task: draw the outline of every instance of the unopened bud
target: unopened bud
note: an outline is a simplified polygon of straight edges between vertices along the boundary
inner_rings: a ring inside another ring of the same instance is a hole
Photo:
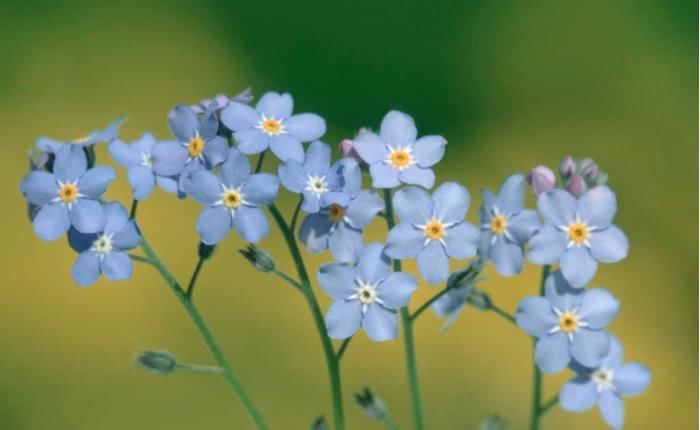
[[[572,194],[577,197],[581,196],[587,189],[586,182],[582,176],[578,175],[574,175],[569,178],[566,184],[566,189]]]
[[[174,373],[178,366],[176,359],[173,355],[166,351],[143,351],[137,355],[135,361],[136,365],[149,372],[160,375],[168,375]]]
[[[329,428],[325,419],[323,416],[319,416],[312,422],[311,426],[311,430],[329,430]]]
[[[340,149],[341,153],[344,158],[350,158],[354,159],[359,163],[363,162],[353,145],[353,141],[349,139],[344,139],[340,144]]]
[[[530,186],[535,194],[536,195],[549,191],[556,185],[556,178],[554,172],[546,166],[536,166],[535,168],[531,169],[527,176],[527,182]]]
[[[566,156],[560,163],[559,168],[559,172],[562,179],[564,181],[568,180],[570,177],[576,173],[576,165],[572,156]]]
[[[211,258],[216,248],[216,245],[209,245],[202,242],[200,242],[198,246],[198,255],[200,258],[205,260]]]
[[[510,429],[510,425],[505,419],[501,417],[496,415],[492,415],[485,419],[479,426],[479,430],[506,430]]]
[[[481,311],[486,311],[492,309],[492,302],[489,295],[485,292],[474,285],[470,290],[466,298],[466,303]]]
[[[365,415],[372,419],[383,420],[386,418],[386,409],[383,401],[372,393],[368,387],[365,387],[363,391],[354,395],[355,401]]]
[[[254,245],[250,244],[247,248],[239,250],[239,253],[258,270],[265,273],[273,271],[275,269],[275,265],[274,261],[270,255],[264,251],[258,248]]]

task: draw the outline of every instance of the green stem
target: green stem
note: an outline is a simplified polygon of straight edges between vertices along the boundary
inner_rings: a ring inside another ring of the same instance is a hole
[[[516,321],[514,317],[510,314],[493,304],[492,304],[490,309],[498,315],[510,322],[516,325]]]
[[[183,370],[198,373],[214,373],[219,374],[224,372],[223,368],[215,366],[208,366],[200,365],[185,363],[178,363],[176,368]]]
[[[332,400],[334,412],[334,426],[336,430],[344,430],[345,426],[344,421],[344,417],[341,380],[338,361],[331,340],[327,334],[324,318],[311,285],[310,279],[297,244],[294,234],[278,209],[274,204],[268,207],[285,240],[292,258],[295,264],[303,291],[309,307],[318,333],[322,344],[329,376]]]
[[[219,367],[223,368],[223,375],[243,405],[254,424],[256,429],[260,430],[264,430],[268,429],[260,413],[243,387],[217,342],[202,318],[194,303],[191,302],[174,277],[167,268],[161,261],[158,256],[145,239],[142,238],[141,247],[149,260],[151,265],[153,265],[165,281],[182,305],[195,325],[200,335],[206,344],[216,361]]]
[[[384,419],[383,421],[388,429],[391,430],[399,430],[399,428],[397,424],[393,421],[392,417],[387,414]]]
[[[344,353],[353,337],[348,337],[343,341],[336,354],[336,359],[339,363],[340,362]]]
[[[204,258],[200,257],[192,275],[186,291],[186,295],[191,301],[195,286],[201,270],[205,260]]]
[[[305,294],[303,290],[303,288],[301,284],[290,276],[276,269],[275,269],[271,272],[273,273],[291,285],[303,294]]]
[[[539,411],[540,415],[543,415],[548,412],[550,408],[557,404],[559,400],[559,396],[557,394],[541,407]]]
[[[542,375],[536,363],[533,363],[533,387],[531,413],[530,430],[539,430],[540,420],[542,413]],[[544,295],[545,282],[550,272],[550,265],[543,265],[539,291],[540,296]],[[533,357],[535,356],[534,351],[536,344],[536,339],[533,338]]]
[[[408,308],[406,307],[400,309],[400,314],[403,330],[404,343],[412,408],[415,430],[423,430],[423,417],[419,383],[418,380],[416,359],[412,321]],[[389,231],[395,225],[391,194],[390,189],[384,189],[384,195],[386,214],[386,220]],[[401,261],[393,259],[393,271],[401,271]]]
[[[437,300],[445,294],[449,292],[453,288],[445,288],[420,306],[419,308],[410,315],[410,321],[414,321]]]
[[[265,157],[265,155],[267,152],[268,151],[263,151],[259,156],[258,158],[256,167],[254,173],[258,173],[261,171]]]
[[[298,217],[300,213],[301,203],[302,205],[302,200],[300,197],[299,202],[298,202],[292,217],[290,224],[289,230],[294,234],[298,220]]]
[[[134,219],[136,215],[137,210],[139,201],[134,199],[133,201],[132,199],[132,205],[131,205],[129,218],[132,219]]]

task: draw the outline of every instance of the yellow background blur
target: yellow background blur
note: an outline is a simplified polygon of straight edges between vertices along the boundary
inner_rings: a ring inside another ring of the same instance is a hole
[[[0,173],[6,198],[2,213],[4,293],[0,302],[0,429],[188,429],[249,428],[249,421],[223,381],[211,375],[179,374],[165,378],[144,374],[130,363],[135,350],[164,347],[188,362],[211,363],[210,357],[179,304],[152,270],[138,265],[131,282],[115,284],[102,280],[90,289],[75,288],[69,274],[74,255],[63,240],[44,244],[33,234],[17,187],[27,168],[26,152],[40,134],[68,140],[105,125],[122,113],[130,116],[121,133],[129,141],[147,130],[167,138],[166,112],[177,102],[194,102],[222,91],[232,93],[251,85],[257,96],[269,89],[293,92],[297,111],[316,111],[328,120],[327,142],[335,144],[361,126],[377,127],[386,110],[397,108],[415,116],[420,134],[442,133],[449,141],[446,157],[437,169],[438,181],[457,180],[467,185],[474,199],[468,219],[475,221],[481,187],[497,188],[507,175],[544,163],[554,167],[565,154],[593,157],[609,174],[620,204],[616,221],[631,238],[630,257],[616,265],[601,265],[594,283],[610,288],[622,301],[622,310],[610,329],[624,341],[626,359],[642,361],[653,369],[653,384],[644,396],[626,401],[628,429],[689,429],[697,427],[697,134],[697,3],[672,1],[530,2],[375,2],[175,2],[112,1],[4,2],[0,16],[0,129],[3,137]],[[198,304],[250,392],[274,429],[306,429],[314,416],[330,413],[326,372],[319,342],[303,300],[291,288],[252,270],[234,251],[244,244],[232,233],[205,267],[196,294]],[[446,334],[437,333],[441,322],[429,312],[417,323],[417,349],[428,429],[474,429],[488,413],[503,414],[518,428],[525,427],[530,401],[531,354],[529,338],[497,317],[468,309]],[[343,363],[344,391],[350,429],[380,429],[353,406],[350,395],[368,383],[382,396],[402,428],[411,428],[401,341],[374,344],[361,334],[352,344]],[[197,205],[158,192],[142,204],[138,218],[145,234],[182,281],[188,277],[195,263]],[[490,270],[484,287],[501,307],[513,312],[519,299],[537,290],[539,267],[528,266],[520,277],[502,278]],[[604,429],[597,411],[576,416],[555,408],[544,420],[544,429]],[[291,270],[278,234],[274,234],[260,244]],[[122,170],[107,196],[129,204],[129,190]],[[546,396],[556,393],[567,374],[547,378]],[[438,290],[422,284],[413,307]],[[373,239],[383,239],[383,226],[377,221],[371,229]],[[284,191],[281,206],[289,214],[293,201]],[[313,270],[329,255],[308,260]],[[107,162],[106,151],[99,149],[100,163]]]

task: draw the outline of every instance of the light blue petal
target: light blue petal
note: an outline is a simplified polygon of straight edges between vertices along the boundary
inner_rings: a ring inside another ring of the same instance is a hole
[[[589,283],[595,274],[597,268],[597,264],[590,254],[590,251],[585,246],[577,245],[566,250],[562,255],[560,260],[560,264],[563,275],[572,286],[577,287],[582,287]]]
[[[104,209],[98,201],[89,199],[78,199],[73,203],[69,213],[71,224],[74,227],[81,233],[95,233],[101,231],[104,227],[106,220]]]
[[[590,251],[592,256],[597,260],[604,263],[614,263],[623,259],[628,255],[629,247],[629,243],[625,234],[616,225],[612,225],[605,229],[600,231],[595,231],[591,233],[589,240],[591,247]]]
[[[90,252],[82,252],[77,258],[71,269],[71,273],[74,280],[78,286],[85,287],[90,286],[98,280],[100,273],[100,262],[99,257],[96,253]]]
[[[399,177],[401,182],[412,185],[419,185],[427,189],[429,189],[433,187],[435,180],[435,173],[430,169],[426,168],[422,168],[417,165],[413,165],[400,172]]]
[[[538,197],[538,208],[546,223],[550,224],[557,227],[569,225],[575,218],[577,204],[575,199],[569,192],[557,189],[542,193]]]
[[[103,194],[104,194],[108,186],[116,177],[116,173],[112,167],[106,166],[98,166],[87,171],[79,180],[78,187],[80,194],[93,198],[98,198]]]
[[[320,207],[326,208],[333,204],[339,205],[345,208],[350,202],[349,196],[342,192],[329,191],[322,194],[320,201]]]
[[[448,228],[444,237],[446,253],[452,258],[459,259],[464,259],[474,257],[477,252],[477,246],[480,235],[480,230],[468,223],[462,222],[452,227]]]
[[[142,160],[140,153],[133,147],[120,140],[115,140],[109,144],[108,149],[111,156],[116,162],[125,168],[129,169],[140,164]]]
[[[206,142],[203,151],[203,155],[210,169],[217,166],[225,161],[229,152],[229,147],[226,139],[220,136],[217,136]]]
[[[139,245],[141,241],[141,236],[136,223],[131,219],[121,230],[115,233],[112,239],[113,245],[118,248],[123,250],[127,250],[132,249]]]
[[[480,208],[479,213],[480,219],[479,217],[480,224],[489,223],[492,217],[491,210],[497,197],[490,190],[486,189],[481,189],[482,201],[482,205]]]
[[[623,351],[622,344],[616,336],[609,334],[610,343],[610,347],[607,355],[603,359],[601,363],[601,367],[612,369],[616,369],[622,365],[623,357]]]
[[[355,269],[350,265],[339,263],[329,263],[321,266],[317,275],[320,287],[331,297],[337,300],[343,300],[356,293],[357,287],[355,283]]]
[[[482,230],[477,246],[478,248],[478,253],[481,259],[485,261],[489,259],[489,256],[492,238],[492,234],[490,230]]]
[[[509,218],[507,225],[507,230],[513,238],[521,245],[525,245],[541,226],[541,222],[539,216],[535,210],[524,210]]]
[[[247,180],[250,175],[250,164],[248,158],[235,148],[230,148],[228,151],[228,156],[225,162],[220,167],[220,171],[223,184],[227,186],[227,187],[236,188],[242,185]]]
[[[270,139],[269,136],[260,130],[255,128],[250,128],[235,132],[233,136],[238,145],[238,149],[244,154],[250,155],[262,152],[268,148]]]
[[[399,176],[399,171],[395,168],[381,161],[380,162],[374,163],[370,165],[370,172],[372,179],[372,186],[375,188],[393,188],[400,185]]]
[[[633,362],[624,365],[615,370],[614,377],[614,383],[616,391],[623,396],[635,396],[641,394],[647,388],[651,381],[651,372],[647,367],[639,363]]]
[[[380,135],[382,140],[394,148],[401,147],[405,147],[414,143],[417,135],[417,131],[413,119],[409,116],[398,111],[391,111],[385,115],[382,121],[380,129]]]
[[[56,140],[51,138],[45,137],[39,137],[36,142],[36,146],[40,151],[47,152],[52,154],[56,154],[62,148],[69,145],[64,142]]]
[[[139,155],[139,161],[141,161],[141,154],[151,155],[153,147],[158,143],[152,133],[145,132],[141,138],[132,143],[133,152]]]
[[[214,245],[223,239],[232,227],[232,217],[230,211],[223,206],[210,206],[203,210],[198,219],[196,229],[203,243],[210,245]]]
[[[118,232],[126,226],[129,220],[128,213],[122,204],[117,202],[104,203],[103,208],[105,216],[105,222],[101,231],[108,234]]]
[[[70,227],[68,231],[68,242],[70,247],[75,251],[79,253],[85,252],[91,248],[94,242],[98,238],[98,234],[84,234],[79,232],[74,228]]]
[[[443,247],[439,242],[432,241],[418,253],[417,260],[419,271],[422,277],[430,283],[435,285],[445,281],[449,275],[449,259]]]
[[[556,270],[549,275],[545,281],[545,296],[553,306],[563,312],[579,306],[583,295],[583,290],[571,286],[565,278],[560,270]]]
[[[522,248],[505,240],[498,240],[490,249],[489,257],[493,262],[498,273],[504,276],[512,276],[521,272],[524,258],[524,253]]]
[[[176,138],[182,142],[187,142],[198,133],[200,123],[194,111],[187,105],[183,104],[179,104],[172,109],[168,115],[168,123],[171,131]]]
[[[325,120],[316,114],[305,113],[289,117],[283,124],[287,132],[288,133],[298,138],[303,142],[309,142],[318,139],[326,133],[326,125]]]
[[[200,204],[206,205],[210,205],[220,200],[223,190],[221,186],[219,178],[208,170],[196,170],[190,174],[183,184],[185,192]]]
[[[259,100],[256,106],[256,110],[261,113],[265,114],[266,117],[271,118],[269,117],[279,120],[288,118],[291,114],[293,110],[293,100],[290,94],[286,93],[281,94],[274,92],[266,92]]]
[[[451,315],[455,315],[465,306],[465,293],[466,289],[462,288],[448,290],[450,291],[444,294],[437,300],[433,303],[432,308],[433,310],[438,316],[443,317]]]
[[[356,228],[363,229],[371,222],[378,213],[384,209],[384,200],[376,193],[365,190],[359,193],[356,198],[351,201],[346,209],[345,215],[350,224]]]
[[[300,140],[296,137],[286,134],[270,137],[270,150],[282,161],[295,160],[301,162],[304,160],[304,150]]]
[[[241,206],[236,210],[233,222],[233,226],[242,237],[247,241],[251,243],[256,243],[269,234],[269,226],[268,221],[263,210],[256,207]]]
[[[30,203],[38,205],[44,205],[50,203],[53,199],[57,197],[59,187],[53,174],[43,171],[34,170],[25,177],[20,186],[21,192]]]
[[[570,360],[569,347],[569,342],[567,336],[562,332],[558,332],[550,335],[545,335],[537,341],[535,349],[535,361],[540,370],[544,373],[555,373],[564,370],[567,366]]]
[[[291,160],[279,165],[278,174],[282,185],[291,192],[296,193],[301,193],[305,189],[307,178],[307,174],[302,163],[294,160]]]
[[[571,381],[565,384],[560,391],[559,398],[559,403],[562,408],[571,412],[582,412],[587,410],[594,406],[598,398],[598,395],[595,383],[589,379],[578,378]]]
[[[222,110],[220,114],[222,123],[228,128],[233,131],[236,132],[253,128],[257,124],[260,119],[259,113],[249,105],[233,101],[230,101],[227,107]]]
[[[101,263],[101,270],[108,279],[112,281],[116,281],[129,279],[131,277],[133,268],[131,259],[125,252],[112,252],[105,255]]]
[[[353,335],[360,327],[362,321],[361,308],[361,303],[357,300],[345,301],[341,299],[331,304],[325,318],[329,338],[335,339],[345,339]]]
[[[387,241],[387,245],[385,251],[391,258],[400,259],[415,258],[423,248],[425,240],[425,236],[423,232],[417,229],[408,223],[401,223],[390,230]]]
[[[142,200],[148,197],[152,192],[156,182],[155,176],[151,170],[144,166],[137,166],[132,168],[127,172],[128,180],[131,186],[134,200]]]
[[[363,245],[363,235],[361,231],[353,228],[344,222],[339,222],[330,234],[328,241],[328,245],[333,256],[336,261],[346,263],[351,263],[357,260]]]
[[[175,176],[181,173],[185,167],[188,157],[187,149],[179,142],[171,141],[156,144],[152,151],[152,167],[154,172],[160,176]]]
[[[606,390],[599,394],[599,409],[602,416],[606,423],[612,428],[616,430],[621,429],[624,424],[624,405],[621,398],[611,390]]]
[[[302,193],[302,202],[301,209],[308,213],[317,213],[320,209],[320,199],[319,195],[315,193],[310,191],[304,190]]]
[[[501,188],[498,196],[494,204],[499,209],[503,212],[509,213],[516,213],[521,211],[524,206],[524,190],[525,176],[517,174],[507,178]]]
[[[329,219],[327,214],[313,213],[314,214],[307,215],[302,222],[299,232],[299,237],[302,243],[306,246],[307,250],[313,253],[318,253],[327,249],[328,247],[328,238],[333,222]]]
[[[578,314],[585,322],[589,324],[591,328],[598,329],[603,328],[609,324],[615,317],[618,313],[620,308],[620,303],[609,291],[598,288],[593,289],[589,289],[584,292]]]
[[[109,143],[116,139],[118,135],[119,129],[126,120],[126,116],[121,116],[108,125],[106,128],[96,132],[90,134],[90,139],[89,139],[92,143],[103,142]]]
[[[385,306],[391,309],[398,309],[407,306],[414,291],[419,287],[414,277],[406,273],[400,272],[395,272],[388,275],[386,279],[378,285],[376,291],[378,296],[382,301]]]
[[[271,174],[265,173],[259,173],[249,177],[242,189],[245,201],[249,204],[257,206],[269,205],[273,202],[277,195],[279,187],[279,181],[277,177]]]
[[[408,223],[416,225],[424,224],[432,217],[433,211],[433,200],[426,191],[416,187],[407,187],[396,192],[393,198],[393,203],[394,209],[401,223]]]
[[[208,141],[213,139],[216,135],[218,131],[219,126],[217,116],[215,111],[216,107],[214,104],[211,104],[203,115],[199,125],[198,132],[204,139]]]
[[[432,194],[432,198],[434,202],[434,213],[437,218],[446,223],[454,223],[463,222],[470,204],[470,196],[466,188],[454,182],[447,182],[438,187]]]
[[[327,176],[330,167],[331,157],[331,149],[327,144],[321,141],[313,141],[308,147],[304,163],[304,168],[307,174],[315,176]]]
[[[33,227],[37,235],[44,241],[52,241],[57,239],[67,232],[70,226],[69,216],[67,207],[60,203],[53,203],[42,207],[37,214],[33,221]]]
[[[357,161],[351,158],[344,158],[335,162],[331,167],[328,180],[330,188],[340,190],[350,196],[355,196],[361,191],[362,185],[362,172]]]
[[[587,191],[578,199],[577,206],[577,214],[581,220],[592,226],[603,229],[610,225],[617,209],[616,195],[606,186],[601,185],[593,188]]]
[[[172,193],[178,193],[178,181],[173,178],[160,176],[156,176],[156,182],[160,188],[167,192]]]
[[[546,298],[531,296],[525,298],[519,303],[517,312],[515,316],[517,324],[523,330],[530,335],[538,338],[546,335],[554,327],[558,325],[558,319],[553,311],[550,303]]]
[[[443,158],[445,151],[445,145],[448,143],[444,137],[436,135],[432,135],[428,136],[425,136],[419,139],[415,142],[413,155],[414,155],[419,166],[423,168],[431,167],[441,160]]]
[[[587,367],[592,368],[599,366],[602,360],[608,353],[610,346],[609,336],[605,331],[599,330],[590,330],[586,328],[580,328],[574,334],[570,349],[571,354],[574,359],[581,364]]]
[[[395,311],[389,310],[375,303],[369,306],[366,314],[362,320],[362,326],[368,337],[374,341],[379,342],[395,339],[398,335],[398,317]]]
[[[62,182],[71,182],[76,180],[82,176],[86,171],[87,167],[87,161],[85,153],[82,147],[77,145],[66,145],[57,152],[53,167],[53,172],[56,178]]]
[[[528,257],[531,262],[535,264],[552,264],[556,263],[560,260],[561,256],[566,249],[568,241],[564,232],[551,225],[545,225],[529,240],[528,247]]]
[[[365,163],[372,164],[386,160],[388,156],[388,151],[386,147],[386,143],[382,141],[380,137],[374,133],[363,129],[353,141],[353,146],[362,159]]]
[[[362,251],[359,257],[357,267],[357,274],[361,281],[368,283],[373,283],[386,279],[391,272],[389,256],[385,254],[382,244],[376,242],[367,245]]]

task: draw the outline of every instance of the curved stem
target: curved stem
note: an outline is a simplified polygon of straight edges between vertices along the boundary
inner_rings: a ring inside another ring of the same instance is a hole
[[[291,230],[278,208],[273,204],[268,207],[283,236],[289,249],[292,259],[295,264],[303,291],[309,307],[318,333],[322,344],[330,380],[332,401],[334,412],[334,426],[336,430],[344,430],[345,426],[344,421],[344,413],[343,409],[341,380],[338,361],[331,340],[327,334],[324,318],[315,296],[314,292],[311,286],[310,279],[296,241],[293,230]]]
[[[192,296],[194,292],[194,288],[205,260],[204,258],[200,257],[192,275],[186,291],[186,296],[191,300]]]
[[[344,353],[353,337],[348,337],[343,341],[336,354],[336,360],[340,362]]]
[[[503,318],[510,322],[514,324],[516,324],[516,322],[515,317],[495,305],[491,304],[491,310]]]
[[[533,365],[533,387],[532,398],[531,413],[530,430],[539,430],[540,419],[542,414],[542,374],[535,362]],[[544,295],[545,282],[550,270],[550,265],[543,265],[539,291],[540,296]],[[533,357],[535,356],[534,351],[536,344],[536,339],[533,338]]]
[[[219,367],[223,368],[223,375],[246,410],[256,429],[261,430],[267,430],[268,428],[262,416],[245,390],[222,351],[216,340],[205,323],[195,305],[191,302],[174,277],[167,268],[161,261],[158,256],[145,239],[142,239],[141,247],[149,260],[163,278],[171,290],[175,295],[195,325],[200,335],[206,344],[216,361]]]
[[[424,303],[415,311],[410,315],[410,321],[414,321],[437,300],[453,288],[446,288],[432,297]]]
[[[541,407],[539,411],[540,415],[543,415],[548,412],[550,408],[557,404],[559,400],[559,396],[557,394]]]
[[[133,201],[132,199],[132,204],[130,210],[129,218],[131,219],[135,219],[136,214],[138,206],[139,201],[135,199]]]
[[[290,224],[289,230],[294,234],[296,227],[296,226],[300,212],[301,205],[302,201],[301,197],[298,203],[293,214]]]
[[[258,173],[261,171],[265,157],[265,155],[267,152],[268,151],[263,151],[259,156],[258,158],[256,167],[254,173]]]

